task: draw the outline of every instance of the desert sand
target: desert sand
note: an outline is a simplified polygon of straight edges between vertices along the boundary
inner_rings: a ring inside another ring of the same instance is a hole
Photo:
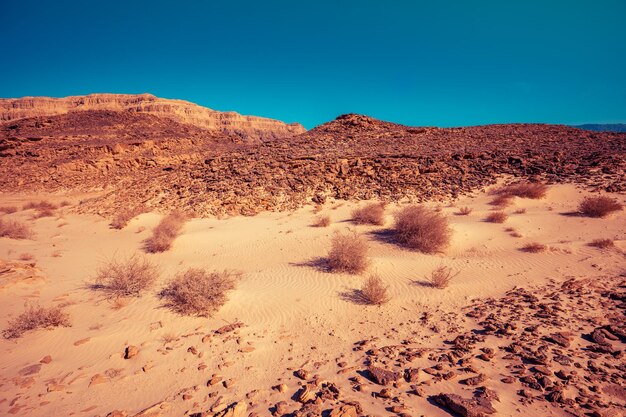
[[[17,339],[0,339],[0,414],[32,416],[211,415],[227,409],[230,415],[280,415],[298,410],[310,399],[300,416],[333,409],[333,415],[369,415],[448,416],[450,412],[432,397],[445,392],[471,399],[479,386],[499,416],[544,415],[622,415],[626,400],[623,335],[614,336],[594,350],[594,329],[623,321],[626,260],[626,214],[623,210],[601,220],[574,215],[581,198],[593,193],[570,184],[549,186],[546,198],[536,200],[515,198],[506,223],[488,223],[483,220],[493,209],[488,189],[454,200],[425,203],[446,215],[453,231],[451,245],[442,253],[428,255],[405,249],[384,238],[403,202],[387,204],[385,226],[354,225],[350,212],[364,203],[327,200],[319,212],[311,205],[290,212],[263,212],[253,217],[189,219],[169,252],[144,255],[159,266],[158,284],[143,296],[112,302],[90,288],[97,270],[108,261],[143,252],[142,243],[164,215],[155,212],[138,215],[122,230],[111,229],[107,217],[77,213],[76,208],[91,195],[6,193],[0,196],[3,205],[20,207],[32,200],[70,201],[51,217],[34,219],[32,209],[2,215],[4,220],[17,219],[32,225],[34,238],[21,240],[0,237],[0,328],[19,315],[27,304],[61,305],[70,316],[71,326],[32,331]],[[167,308],[157,293],[177,272],[190,267],[236,271],[241,274],[225,305],[210,318],[182,316]],[[331,273],[320,266],[335,232],[350,229],[367,238],[371,265],[363,275]],[[362,305],[349,296],[374,272],[389,286],[390,301],[382,306]],[[442,264],[459,273],[445,289],[429,287],[426,277]],[[371,365],[391,372],[387,385],[367,370]],[[587,244],[597,238],[613,239],[616,246],[602,250]],[[548,341],[553,332],[569,332],[567,347]],[[528,253],[519,249],[531,241],[547,245],[542,253]],[[331,217],[329,227],[311,227],[317,214]],[[562,397],[547,397],[553,384],[562,385]],[[518,324],[517,331],[506,332],[493,323]],[[529,358],[528,352],[551,354],[549,360]],[[473,209],[469,216],[456,215],[463,205]],[[132,357],[124,359],[129,345],[137,348]],[[607,193],[624,204],[624,195]]]

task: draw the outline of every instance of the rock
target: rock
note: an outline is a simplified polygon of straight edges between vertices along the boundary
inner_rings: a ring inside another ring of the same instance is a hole
[[[243,327],[243,323],[239,322],[235,323],[223,326],[216,330],[215,331],[216,334],[223,334],[231,332],[239,328]]]
[[[275,417],[279,417],[284,415],[288,413],[288,406],[287,402],[283,401],[280,401],[274,405],[274,410],[271,414]]]
[[[44,364],[48,364],[52,362],[52,359],[50,355],[47,355],[41,359],[40,362],[40,363]]]
[[[486,381],[487,377],[483,374],[479,374],[479,375],[465,379],[460,381],[460,383],[470,386],[476,386]]]
[[[106,417],[127,417],[128,415],[127,411],[115,410],[107,414]]]
[[[443,393],[432,397],[432,400],[451,411],[463,417],[483,417],[496,413],[496,411],[489,400],[485,398],[480,398],[466,399],[456,394],[445,394]]]
[[[368,373],[372,381],[380,385],[387,385],[394,382],[398,381],[401,377],[400,373],[383,369],[379,367],[373,366],[368,367]]]
[[[41,363],[37,363],[39,364],[35,364],[27,366],[19,370],[18,374],[21,376],[29,376],[34,375],[40,372],[42,365]]]
[[[306,385],[300,389],[296,394],[295,399],[299,402],[304,404],[315,400],[317,396],[314,387],[310,385]]]
[[[161,416],[162,411],[169,409],[169,404],[163,401],[155,404],[144,409],[138,413],[132,417],[157,417]]]
[[[406,381],[410,383],[417,382],[418,382],[419,378],[419,369],[415,368],[410,368],[405,370],[404,377]]]
[[[393,392],[389,389],[388,388],[384,388],[379,392],[377,396],[381,398],[390,399],[394,397],[394,396]]]
[[[108,382],[108,378],[107,378],[101,374],[96,374],[92,376],[92,377],[89,384],[89,387],[100,384]]]
[[[303,369],[300,369],[296,371],[295,370],[294,375],[298,378],[306,381],[307,380],[311,379],[311,374],[307,371]]]
[[[138,347],[133,345],[130,345],[126,347],[124,351],[124,359],[130,359],[134,357],[139,353],[139,349]]]
[[[232,404],[224,410],[218,413],[214,414],[214,417],[246,417],[247,405],[244,401]]]
[[[341,405],[343,406],[333,408],[329,413],[329,417],[358,417],[359,413],[359,408],[354,405]]]

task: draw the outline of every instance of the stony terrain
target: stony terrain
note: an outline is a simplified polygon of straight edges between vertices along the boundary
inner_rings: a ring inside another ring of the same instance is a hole
[[[259,141],[206,128],[201,124],[181,123],[155,113],[109,110],[84,110],[53,116],[27,118],[0,124],[0,154],[2,158],[0,186],[1,191],[30,190],[50,191],[74,189],[101,191],[105,197],[85,204],[80,209],[108,216],[123,207],[142,205],[159,210],[176,207],[200,216],[231,214],[253,215],[261,211],[290,210],[311,202],[319,203],[330,197],[340,199],[424,200],[459,195],[488,185],[504,174],[543,180],[549,183],[570,182],[583,183],[595,190],[618,191],[626,190],[626,134],[602,133],[555,125],[495,125],[461,128],[412,128],[353,114],[345,115],[302,134]],[[26,171],[31,175],[14,175]]]

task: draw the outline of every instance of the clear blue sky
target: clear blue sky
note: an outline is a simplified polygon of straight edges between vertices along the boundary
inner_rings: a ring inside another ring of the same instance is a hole
[[[211,108],[301,122],[309,128],[349,112],[362,113],[381,119],[412,125],[458,126],[505,122],[547,122],[551,123],[626,122],[626,0],[411,1],[271,0],[259,1],[161,1],[157,0],[55,1],[3,0],[0,10],[0,38],[3,42],[0,63],[0,98],[32,95],[63,96],[100,92],[133,93],[149,92],[161,97],[185,99]]]

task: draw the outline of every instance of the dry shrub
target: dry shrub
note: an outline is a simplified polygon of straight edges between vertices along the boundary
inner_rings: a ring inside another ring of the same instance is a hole
[[[127,259],[121,260],[113,259],[98,270],[96,275],[94,289],[102,290],[108,297],[112,299],[122,297],[139,296],[141,292],[148,289],[153,286],[159,274],[157,267],[148,260],[138,255],[134,255]]]
[[[331,220],[330,217],[326,215],[327,216],[317,216],[313,224],[311,225],[314,227],[327,227],[331,224]]]
[[[45,200],[41,200],[37,202],[33,201],[32,201],[23,206],[23,209],[26,210],[32,209],[40,211],[52,210],[56,210],[58,207],[57,205]]]
[[[515,214],[525,214],[527,210],[525,209],[527,208],[519,208],[514,211]]]
[[[70,327],[69,315],[63,311],[60,307],[52,307],[48,308],[40,306],[33,306],[31,305],[22,313],[8,323],[8,327],[3,332],[3,337],[7,339],[19,338],[27,331],[45,328],[50,328],[62,326],[66,327]]]
[[[606,238],[608,239],[596,239],[592,241],[588,244],[589,246],[596,247],[602,249],[610,248],[615,246],[613,241],[614,240]]]
[[[24,261],[30,261],[34,259],[34,256],[30,253],[23,253],[19,255],[19,260]]]
[[[495,206],[500,207],[504,207],[508,206],[513,203],[512,202],[512,197],[511,195],[503,194],[499,194],[491,200],[489,204]]]
[[[505,212],[501,211],[497,211],[489,214],[485,219],[485,221],[493,223],[504,223],[508,218],[508,216]]]
[[[23,209],[26,210],[32,209],[36,211],[35,218],[39,218],[48,217],[54,216],[56,208],[57,210],[59,205],[57,205],[45,200],[41,200],[37,202],[32,201],[24,205]]]
[[[377,305],[381,305],[387,303],[391,297],[388,294],[388,286],[385,286],[380,278],[376,275],[371,275],[365,282],[362,288],[360,289],[359,294],[363,301],[368,304]]]
[[[448,267],[444,266],[440,266],[431,272],[431,276],[429,279],[429,284],[433,287],[443,289],[447,287],[453,278],[457,276],[461,272],[452,273],[452,269]]]
[[[6,237],[14,239],[29,239],[33,236],[33,232],[31,228],[26,224],[18,221],[12,220],[5,221],[7,220],[0,219],[0,237]]]
[[[606,217],[608,215],[613,212],[622,210],[622,205],[617,200],[604,196],[597,196],[595,197],[587,197],[583,199],[579,206],[579,211],[584,215],[589,217],[600,218]]]
[[[195,268],[191,268],[177,275],[160,294],[168,300],[168,306],[180,314],[188,315],[209,316],[218,310],[227,300],[226,292],[235,288],[235,277],[233,273],[228,271],[218,272],[209,272],[203,269]]]
[[[133,207],[121,210],[117,212],[111,221],[110,227],[114,229],[122,229],[134,218],[148,211],[146,207],[142,205]]]
[[[18,208],[15,206],[2,206],[4,207],[0,207],[0,213],[9,214],[17,212]]]
[[[535,242],[527,244],[521,248],[522,251],[532,253],[539,253],[544,251],[547,249],[546,245],[540,243]]]
[[[336,272],[345,272],[354,274],[362,272],[367,268],[368,264],[368,256],[367,258],[368,246],[364,238],[354,233],[340,234],[338,233],[333,236],[331,248],[327,260],[330,270]]]
[[[179,234],[184,224],[187,219],[184,213],[175,211],[163,218],[153,231],[152,236],[145,240],[145,248],[147,252],[154,253],[164,252],[170,249],[174,241]]]
[[[522,198],[535,199],[540,199],[545,197],[548,187],[544,184],[540,183],[524,182],[512,184],[499,188],[495,193],[499,195],[513,196]]]
[[[462,206],[456,214],[461,216],[465,216],[471,214],[473,210],[473,209],[467,206],[464,206],[463,208]]]
[[[357,224],[384,225],[385,203],[371,203],[361,208],[358,208],[352,211],[352,221]]]
[[[417,205],[407,207],[395,215],[394,233],[398,242],[410,248],[426,253],[433,253],[438,252],[446,248],[449,244],[451,236],[451,230],[448,225],[446,217],[438,213]]]
[[[60,208],[61,207],[66,207],[71,205],[71,202],[67,200],[64,200],[59,203]]]

